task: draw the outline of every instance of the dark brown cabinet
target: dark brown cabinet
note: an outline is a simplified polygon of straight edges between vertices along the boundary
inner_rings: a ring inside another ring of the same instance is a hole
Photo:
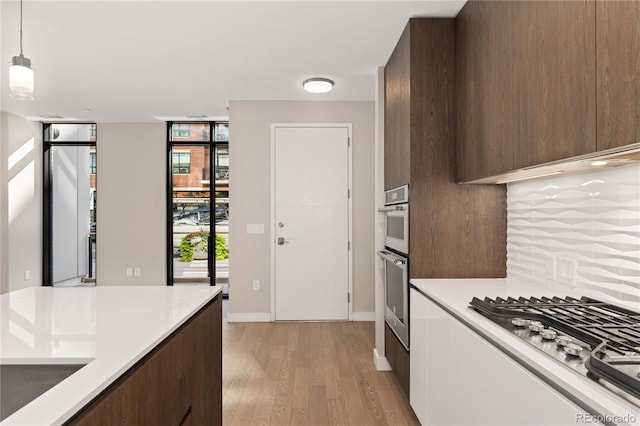
[[[513,168],[513,140],[514,142],[512,91],[512,3],[507,1],[470,1],[459,14],[456,20],[456,96],[457,114],[456,155],[458,164],[457,177],[458,181],[469,181],[486,176],[492,176]]]
[[[402,345],[389,326],[385,323],[385,349],[386,357],[395,375],[402,390],[407,398],[408,400],[410,393],[410,379],[409,375],[410,361],[410,356],[408,351]]]
[[[598,103],[597,120],[597,149],[600,151],[640,142],[640,1],[597,1],[596,6],[596,44],[597,66],[597,99]]]
[[[412,44],[411,26],[407,25],[396,47],[385,68],[385,134],[384,155],[385,159],[384,166],[384,185],[386,190],[405,185],[409,182],[410,174],[410,137],[411,83],[410,79],[411,55],[413,49],[414,55],[419,55],[415,40]]]
[[[511,171],[607,150],[640,142],[640,2],[607,0],[559,1],[510,1],[470,0],[456,18],[457,92],[456,174],[458,181],[468,182],[505,174]]]
[[[513,166],[517,169],[581,155],[596,151],[595,44],[595,2],[591,0],[581,1],[512,1],[512,48],[514,135]]]
[[[222,370],[221,347],[221,302],[219,294],[213,301],[203,308],[199,312],[132,368],[67,423],[71,425],[139,425],[143,424],[164,425],[185,425],[189,424],[208,425],[222,425]]]
[[[394,93],[402,85],[403,95],[385,99],[385,173],[397,157],[387,156],[387,150],[399,144],[394,135],[405,135],[402,140],[403,148],[408,151],[407,158],[399,162],[408,173],[404,181],[390,181],[391,187],[410,184],[410,274],[412,278],[505,277],[506,223],[506,205],[504,188],[493,186],[469,186],[455,184],[455,19],[416,18],[410,20],[385,69],[385,93]],[[409,83],[397,84],[398,79]]]
[[[504,277],[506,273],[506,196],[504,187],[493,185],[458,185],[455,179],[455,69],[455,19],[416,18],[410,20],[385,69],[385,187],[390,188],[409,183],[410,193],[409,267],[410,278],[463,278]],[[402,387],[408,390],[409,376],[408,355],[393,333],[387,333],[385,352]],[[402,156],[394,156],[390,151],[401,145]],[[392,167],[403,167],[402,174],[396,173]]]

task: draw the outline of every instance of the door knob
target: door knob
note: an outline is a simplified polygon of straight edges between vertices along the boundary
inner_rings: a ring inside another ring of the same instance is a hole
[[[278,237],[277,240],[277,244],[280,245],[284,245],[285,243],[289,243],[289,241],[287,241],[283,238],[285,237]]]

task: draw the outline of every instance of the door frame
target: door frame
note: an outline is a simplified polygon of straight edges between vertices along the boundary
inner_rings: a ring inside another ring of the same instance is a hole
[[[216,121],[166,121],[167,143],[166,149],[167,151],[166,164],[167,168],[166,175],[166,265],[166,286],[174,286],[173,231],[173,175],[172,171],[173,161],[173,149],[182,146],[208,146],[210,150],[209,154],[210,182],[213,181],[213,188],[210,184],[210,194],[209,198],[210,212],[210,221],[213,220],[213,226],[210,222],[210,241],[208,245],[208,254],[209,286],[216,286],[215,244],[216,238],[215,216],[215,166],[214,162],[215,140],[214,133]],[[174,124],[207,124],[209,127],[209,141],[174,141],[172,137],[172,129]],[[213,257],[211,252],[213,246]],[[211,209],[214,211],[211,215]]]
[[[275,320],[275,308],[276,304],[275,293],[275,237],[275,193],[276,189],[275,184],[275,132],[276,128],[346,128],[348,136],[347,156],[348,172],[348,188],[349,192],[348,203],[348,239],[349,243],[348,256],[348,291],[349,295],[348,306],[348,320],[352,321],[353,297],[353,207],[353,192],[352,171],[353,167],[352,158],[352,123],[271,123],[270,159],[271,179],[270,201],[271,205],[270,224],[270,275],[271,283],[270,287],[271,295],[271,307],[270,318],[273,323]]]
[[[50,127],[60,123],[55,122],[44,122],[42,125],[42,140],[43,148],[42,153],[43,157],[43,170],[42,181],[43,185],[42,202],[42,226],[43,230],[42,239],[42,286],[53,287],[55,283],[53,281],[53,213],[52,209],[53,195],[53,171],[51,161],[51,149],[56,146],[94,147],[97,156],[97,124],[93,122],[59,122],[63,124],[86,125],[95,125],[96,133],[95,140],[59,142],[51,141],[48,134]],[[94,286],[98,286],[98,278],[96,273]],[[97,222],[97,199],[96,201],[96,224]],[[96,172],[96,192],[98,184]],[[97,257],[97,246],[96,248],[96,259]]]

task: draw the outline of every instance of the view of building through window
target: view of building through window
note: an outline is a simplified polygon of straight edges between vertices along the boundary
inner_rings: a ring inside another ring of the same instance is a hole
[[[97,203],[96,188],[97,159],[96,148],[96,123],[51,123],[44,126],[44,176],[46,181],[43,208],[44,220],[43,224],[44,264],[43,272],[45,285],[65,286],[88,285],[96,285],[96,207]]]
[[[172,215],[172,257],[173,283],[210,282],[211,269],[215,267],[216,275],[216,284],[228,285],[228,262],[229,194],[228,123],[218,123],[200,122],[198,123],[171,123],[170,140],[171,147]],[[215,227],[212,234],[211,224]]]

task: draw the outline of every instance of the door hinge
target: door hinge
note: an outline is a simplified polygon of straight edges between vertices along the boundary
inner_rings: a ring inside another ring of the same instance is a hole
[[[348,251],[351,250],[351,243],[352,242],[348,241]]]
[[[348,189],[348,199],[350,199],[350,189]]]
[[[351,141],[349,136],[348,139],[348,147],[350,147]]]
[[[348,297],[347,300],[348,298],[348,303],[352,302],[351,301],[350,297],[350,293],[348,293]]]

